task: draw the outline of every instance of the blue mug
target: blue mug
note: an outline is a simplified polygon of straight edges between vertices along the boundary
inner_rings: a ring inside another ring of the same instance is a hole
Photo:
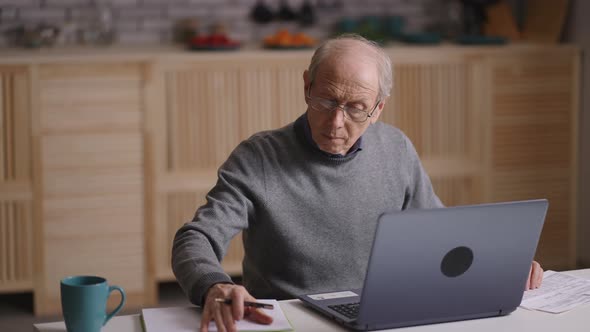
[[[62,279],[60,283],[61,289],[61,298],[62,310],[66,327],[68,332],[99,332],[104,325],[117,313],[119,312],[125,303],[126,297],[124,290],[118,286],[109,286],[106,279],[95,276],[72,276]],[[121,292],[121,302],[112,312],[107,315],[106,308],[107,300],[110,294],[114,290]]]

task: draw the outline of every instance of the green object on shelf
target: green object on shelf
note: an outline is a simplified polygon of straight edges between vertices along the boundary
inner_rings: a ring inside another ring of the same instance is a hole
[[[494,36],[472,35],[463,35],[456,38],[455,41],[456,43],[466,45],[501,45],[506,44],[508,40],[504,37],[498,36]]]
[[[400,16],[392,15],[393,16],[386,17],[384,22],[384,29],[388,36],[394,39],[400,39],[403,34],[404,27],[406,22],[404,17]]]
[[[402,34],[401,39],[405,42],[415,44],[437,44],[441,42],[441,38],[440,34],[436,33],[429,33],[426,32],[422,33],[410,33]]]
[[[382,23],[380,18],[375,16],[368,16],[358,20],[350,18],[345,18],[340,21],[338,25],[338,34],[347,33],[353,33],[361,35],[365,38],[382,44],[389,39],[387,35],[382,28]]]

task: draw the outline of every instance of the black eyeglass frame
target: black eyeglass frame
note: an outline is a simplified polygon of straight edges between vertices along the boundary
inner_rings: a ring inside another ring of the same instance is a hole
[[[366,114],[366,117],[361,121],[355,120],[348,114],[347,109],[350,109],[343,105],[339,104],[335,105],[328,110],[331,112],[336,108],[343,111],[345,118],[350,120],[356,123],[365,123],[368,119],[372,117],[378,105],[381,103],[382,99],[377,99],[376,103],[370,112],[365,111],[367,110],[362,110],[356,109]],[[313,84],[313,80],[309,85],[306,95],[306,99],[313,103],[314,100],[321,100],[334,103],[331,100],[319,97],[311,97],[311,89]],[[319,112],[323,112],[323,110],[319,110],[310,105],[311,108]]]

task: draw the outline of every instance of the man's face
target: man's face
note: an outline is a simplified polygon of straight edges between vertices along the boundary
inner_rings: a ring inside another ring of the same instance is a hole
[[[379,88],[377,68],[374,62],[368,57],[341,56],[335,59],[326,59],[319,65],[315,79],[311,83],[307,70],[304,74],[305,90],[307,95],[311,97],[317,97],[336,102],[339,105],[363,109],[370,113],[376,105]],[[321,150],[329,153],[346,155],[349,150],[370,125],[376,122],[385,103],[380,101],[371,117],[363,122],[355,122],[345,116],[341,108],[335,108],[330,111],[318,111],[310,107],[310,101],[306,99],[308,106],[307,115],[311,130],[312,138]]]

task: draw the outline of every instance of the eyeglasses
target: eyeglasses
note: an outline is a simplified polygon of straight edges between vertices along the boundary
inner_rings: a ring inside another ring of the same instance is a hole
[[[360,123],[364,122],[373,115],[373,114],[380,102],[379,99],[369,113],[364,109],[351,106],[341,105],[338,102],[319,97],[312,97],[311,92],[312,82],[309,87],[307,93],[306,98],[308,101],[309,105],[313,110],[324,113],[328,113],[335,109],[343,110],[344,114],[344,117],[354,122]]]

